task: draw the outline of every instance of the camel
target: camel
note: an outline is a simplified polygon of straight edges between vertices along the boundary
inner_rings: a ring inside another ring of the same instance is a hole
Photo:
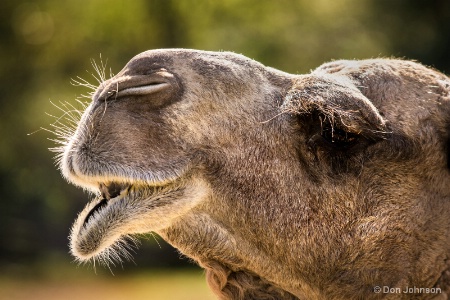
[[[59,156],[59,166],[63,176],[71,183],[93,192],[96,196],[79,215],[72,228],[70,239],[71,252],[80,261],[108,262],[127,257],[136,235],[153,231],[205,269],[208,283],[219,299],[447,299],[450,291],[450,79],[444,74],[415,62],[395,59],[339,60],[323,64],[308,74],[290,74],[265,66],[240,54],[180,49],[162,49],[143,52],[132,58],[118,74],[100,83],[73,131],[64,134]]]

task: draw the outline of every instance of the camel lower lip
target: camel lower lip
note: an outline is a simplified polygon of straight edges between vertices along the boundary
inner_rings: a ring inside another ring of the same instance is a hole
[[[142,201],[139,190],[135,189],[133,192],[129,192],[129,189],[124,189],[120,194],[113,198],[107,199],[102,196],[99,196],[88,203],[83,210],[78,216],[72,228],[71,237],[71,248],[77,255],[82,260],[96,255],[104,249],[109,247],[121,238],[122,234],[118,233],[114,234],[117,228],[123,223],[127,222],[137,203]]]
[[[96,198],[86,205],[85,209],[83,211],[80,215],[85,215],[84,220],[82,223],[82,228],[86,228],[90,222],[96,222],[96,219],[101,218],[104,213],[110,206],[115,205],[119,201],[128,201],[132,199],[132,196],[128,194],[129,187],[128,189],[123,189],[119,194],[113,195],[115,197],[111,197],[107,194],[106,197],[102,191],[102,195]]]
[[[99,203],[97,203],[87,215],[84,220],[83,225],[84,227],[88,223],[91,218],[103,208],[108,205],[108,200],[104,198],[102,199],[101,199]]]
[[[123,198],[131,188],[131,185],[114,182],[108,184],[100,183],[99,188],[101,195],[100,199],[88,213],[84,219],[83,226],[86,226],[92,218],[108,205],[113,199],[119,197]]]
[[[100,195],[88,203],[78,217],[73,225],[70,239],[72,252],[79,260],[84,261],[96,256],[106,249],[112,247],[124,237],[134,233],[140,233],[135,231],[133,223],[153,209],[159,206],[158,202],[160,199],[157,195],[166,195],[173,191],[166,186],[146,186],[128,185],[117,183],[109,183],[108,185],[100,184],[100,192],[105,195]],[[118,187],[123,188],[117,196],[116,192]]]
[[[202,180],[184,177],[177,180],[158,185],[141,184],[136,182],[130,185],[113,184],[103,185],[104,194],[114,192],[117,186],[127,186],[116,197],[108,199],[99,194],[98,197],[89,202],[78,216],[73,225],[70,236],[70,246],[72,254],[81,262],[86,262],[90,260],[115,259],[120,260],[120,253],[126,252],[123,257],[127,257],[125,240],[136,234],[141,234],[153,231],[157,232],[165,228],[181,215],[185,213],[207,197],[209,190],[207,186]]]

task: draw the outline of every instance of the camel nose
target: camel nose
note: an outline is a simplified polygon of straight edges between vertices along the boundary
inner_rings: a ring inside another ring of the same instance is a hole
[[[133,99],[141,98],[144,99],[149,99],[147,103],[152,104],[155,108],[163,106],[179,100],[181,95],[182,90],[181,85],[175,74],[169,72],[163,68],[159,68],[159,69],[147,72],[149,74],[134,74],[132,69],[119,76],[114,77],[100,84],[93,97],[93,101],[99,103],[103,103],[106,101],[119,100],[128,98]]]

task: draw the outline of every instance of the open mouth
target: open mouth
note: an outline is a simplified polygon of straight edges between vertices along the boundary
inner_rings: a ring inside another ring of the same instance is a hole
[[[152,211],[158,212],[158,208],[167,206],[169,207],[174,198],[171,194],[182,194],[183,187],[174,183],[166,186],[149,186],[138,183],[133,184],[127,183],[112,182],[99,184],[99,195],[87,204],[83,210],[78,216],[72,228],[70,239],[71,253],[80,261],[87,261],[92,258],[105,262],[114,258],[120,260],[118,256],[130,256],[126,252],[127,247],[123,241],[133,234],[147,232],[157,227],[152,222]]]
[[[99,213],[102,209],[106,207],[111,200],[121,196],[122,199],[131,189],[132,185],[126,184],[121,184],[113,182],[115,183],[105,184],[101,183],[99,187],[101,195],[101,199],[89,212],[84,219],[83,226],[85,226],[89,223],[90,219],[94,217],[94,215]]]
[[[160,185],[128,181],[103,183],[99,184],[99,195],[88,203],[78,216],[73,225],[70,236],[70,246],[72,254],[81,262],[86,262],[91,260],[107,264],[115,260],[119,261],[124,257],[129,257],[130,244],[126,242],[135,235],[158,231],[168,227],[177,219],[187,213],[202,200],[206,199],[210,189],[202,179],[183,176],[172,181]]]

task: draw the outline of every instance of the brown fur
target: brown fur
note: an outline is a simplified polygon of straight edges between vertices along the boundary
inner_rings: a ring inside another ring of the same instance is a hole
[[[293,75],[274,70],[237,54],[182,50],[159,50],[145,52],[133,58],[121,72],[98,88],[74,133],[67,137],[60,164],[63,174],[69,181],[97,193],[100,197],[92,201],[79,216],[72,230],[71,250],[81,260],[97,259],[105,262],[126,254],[125,238],[133,234],[154,231],[205,268],[209,285],[220,299],[428,299],[450,295],[450,181],[449,162],[450,108],[450,79],[438,72],[414,62],[390,59],[378,59],[358,61],[337,61],[325,64],[307,75]],[[440,288],[441,293],[374,293],[375,286],[394,288]]]

